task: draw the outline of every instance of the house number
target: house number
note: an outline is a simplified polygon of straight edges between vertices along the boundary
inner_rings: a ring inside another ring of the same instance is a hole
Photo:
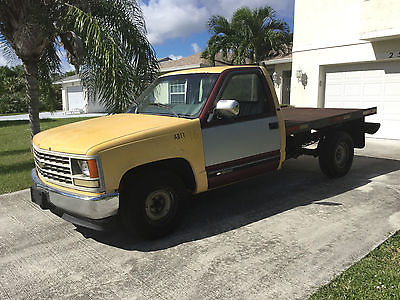
[[[388,57],[391,58],[397,58],[395,57],[399,58],[400,56],[400,51],[396,52],[388,52]]]

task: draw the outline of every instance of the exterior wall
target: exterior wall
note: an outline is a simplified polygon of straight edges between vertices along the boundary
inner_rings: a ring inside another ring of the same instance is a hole
[[[375,26],[381,28],[389,26],[400,29],[400,22],[389,23],[389,20],[379,23],[378,19],[386,18],[385,12],[374,10],[366,5],[377,5],[383,1],[377,0],[327,0],[323,1],[305,0],[296,0],[295,8],[294,39],[292,65],[291,103],[296,106],[322,107],[324,103],[325,70],[326,66],[340,64],[382,61],[391,60],[400,61],[400,39],[390,39],[382,35],[380,41],[372,41],[362,40],[361,31],[370,30]],[[400,10],[400,0],[390,1],[392,5],[391,9],[398,15]],[[296,76],[299,71],[307,76],[307,83],[304,87]],[[372,19],[371,23],[366,22]],[[367,4],[363,2],[372,2]]]
[[[295,4],[294,29],[293,52],[313,49],[317,49],[332,46],[346,45],[359,42],[360,40],[360,26],[361,0],[325,0],[321,1],[309,0],[296,0]]]
[[[84,88],[84,97],[86,104],[84,108],[84,113],[96,113],[105,112],[106,110],[104,106],[98,100],[97,94],[96,97],[96,101],[92,101],[88,100],[88,95]],[[62,83],[62,99],[63,111],[66,112],[70,111],[68,105],[68,95],[67,91],[68,87],[77,86],[81,86],[81,85],[80,81],[76,81],[72,82]]]
[[[105,112],[106,110],[103,104],[101,104],[97,95],[95,97],[95,101],[92,101],[90,98],[88,101],[88,95],[85,91],[85,98],[87,102],[87,113],[96,113]]]
[[[379,39],[384,36],[400,36],[399,16],[400,14],[400,5],[398,0],[362,0],[361,9],[361,24],[360,33],[362,37],[373,38]]]
[[[282,103],[282,97],[283,77],[283,72],[286,71],[291,71],[292,69],[292,64],[290,63],[285,63],[283,64],[278,64],[274,65],[274,70],[270,75],[272,75],[274,71],[276,74],[277,78],[278,79],[274,83],[275,90],[278,98],[279,103]]]

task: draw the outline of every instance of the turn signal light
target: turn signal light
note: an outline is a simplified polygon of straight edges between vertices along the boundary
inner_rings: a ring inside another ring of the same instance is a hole
[[[97,163],[95,159],[90,159],[89,161],[88,159],[88,164],[89,168],[90,178],[98,178],[99,176],[97,165]]]

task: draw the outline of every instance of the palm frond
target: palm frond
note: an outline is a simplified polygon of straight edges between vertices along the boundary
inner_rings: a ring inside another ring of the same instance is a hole
[[[258,62],[271,56],[282,53],[286,49],[291,42],[291,37],[287,23],[276,17],[276,13],[270,6],[267,6],[251,10],[247,7],[242,7],[235,11],[230,22],[224,18],[219,16],[215,16],[211,17],[208,23],[209,30],[212,35],[202,56],[212,61],[217,53],[232,53],[232,59],[235,64],[243,64],[250,62]]]
[[[9,42],[1,33],[1,30],[0,33],[0,53],[5,59],[8,65],[16,65],[20,63],[20,61],[14,50]]]
[[[54,42],[49,44],[45,50],[44,54],[41,57],[39,61],[39,78],[50,78],[52,73],[60,73],[61,62],[60,57],[59,58],[56,42],[55,40]]]
[[[109,112],[118,112],[125,111],[146,86],[152,82],[157,76],[158,64],[152,48],[148,42],[145,33],[144,22],[134,23],[133,7],[125,8],[123,4],[130,1],[123,0],[113,1],[103,0],[98,2],[98,7],[91,7],[96,13],[91,14],[84,11],[75,6],[70,5],[67,17],[67,24],[73,20],[72,29],[83,41],[87,50],[87,54],[84,60],[84,64],[81,68],[81,77],[83,82],[93,94],[96,90],[101,102],[104,103]],[[138,15],[135,17],[140,19]]]

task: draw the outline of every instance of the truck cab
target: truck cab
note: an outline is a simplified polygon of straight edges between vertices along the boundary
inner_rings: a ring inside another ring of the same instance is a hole
[[[112,219],[118,218],[124,227],[148,238],[160,237],[172,231],[182,219],[187,196],[199,193],[270,171],[280,169],[288,154],[293,158],[305,153],[320,157],[321,170],[330,177],[344,176],[351,166],[354,146],[364,147],[361,142],[354,144],[353,140],[363,140],[365,132],[377,131],[376,125],[364,123],[364,117],[375,112],[364,114],[362,110],[340,111],[323,117],[326,122],[319,123],[311,122],[304,128],[304,121],[295,131],[292,120],[285,120],[283,110],[279,104],[270,78],[265,69],[259,66],[224,66],[180,71],[163,75],[147,88],[126,113],[107,116],[66,125],[39,133],[33,138],[33,145],[36,169],[32,170],[33,184],[31,190],[32,200],[44,208],[49,208],[70,222],[95,229],[100,229]],[[311,142],[320,144],[319,150],[309,153],[303,148]],[[285,131],[287,123],[292,127],[290,132]],[[346,119],[339,118],[347,113]]]

